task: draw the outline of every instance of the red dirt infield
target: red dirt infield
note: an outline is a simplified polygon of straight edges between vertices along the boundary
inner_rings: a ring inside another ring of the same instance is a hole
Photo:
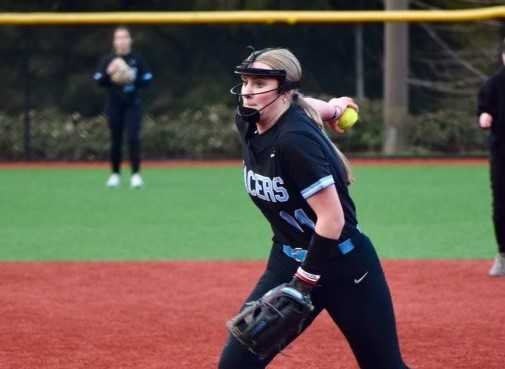
[[[397,158],[393,159],[383,158],[358,158],[350,160],[352,164],[363,166],[392,165],[470,165],[484,165],[488,163],[488,160],[484,158]],[[0,169],[44,169],[59,168],[63,169],[82,168],[109,168],[109,163],[101,161],[21,161],[15,162],[0,162]],[[242,165],[242,160],[162,160],[158,161],[143,161],[142,166],[146,168],[168,168],[191,167],[223,167],[238,166]]]
[[[105,369],[215,369],[226,334],[224,322],[236,312],[241,302],[263,269],[263,262],[88,262],[22,263],[0,263],[0,369],[71,369],[82,368]],[[401,261],[385,260],[384,266],[394,298],[401,346],[406,361],[412,369],[505,369],[505,278],[491,278],[486,275],[490,261]],[[356,369],[355,361],[343,337],[324,312],[300,338],[271,364],[272,369]]]

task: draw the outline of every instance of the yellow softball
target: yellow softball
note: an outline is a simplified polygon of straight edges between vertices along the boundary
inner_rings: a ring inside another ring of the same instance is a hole
[[[350,107],[347,107],[339,119],[338,124],[339,127],[344,130],[351,128],[358,120],[359,119],[358,112],[354,109]]]

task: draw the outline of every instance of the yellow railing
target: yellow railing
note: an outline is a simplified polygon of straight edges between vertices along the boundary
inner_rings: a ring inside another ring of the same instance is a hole
[[[42,25],[129,24],[275,24],[320,23],[411,22],[447,22],[480,21],[494,19],[505,18],[505,6],[459,10],[409,10],[387,11],[194,11],[172,12],[110,12],[52,13],[0,13],[0,25]]]

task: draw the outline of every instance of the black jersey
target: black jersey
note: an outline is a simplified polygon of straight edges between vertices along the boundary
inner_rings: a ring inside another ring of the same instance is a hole
[[[493,121],[490,132],[490,140],[493,147],[498,148],[505,153],[505,67],[501,67],[493,76],[491,76],[481,88],[478,97],[478,115],[484,112],[491,114],[493,117]]]
[[[117,57],[115,54],[108,55],[101,60],[93,77],[99,85],[108,89],[108,104],[129,103],[138,103],[140,98],[138,92],[139,88],[146,87],[150,83],[153,77],[151,72],[141,56],[131,53],[120,57],[135,71],[135,80],[131,83],[124,85],[119,85],[112,83],[106,71],[108,66],[113,59]]]
[[[329,186],[335,186],[341,202],[345,218],[345,225],[340,238],[342,240],[347,239],[357,225],[354,204],[348,192],[346,171],[343,163],[337,154],[332,144],[313,120],[297,105],[292,105],[282,116],[275,125],[261,135],[256,133],[256,126],[250,124],[237,116],[236,121],[242,143],[244,163],[244,177],[246,190],[255,204],[260,209],[271,225],[274,234],[273,241],[278,243],[291,245],[295,247],[307,248],[315,228],[316,216],[306,200],[319,191]]]

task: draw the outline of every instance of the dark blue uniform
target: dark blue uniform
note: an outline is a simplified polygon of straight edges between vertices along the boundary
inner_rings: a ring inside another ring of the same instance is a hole
[[[325,308],[346,337],[362,369],[405,369],[399,348],[394,315],[390,293],[378,258],[368,237],[358,229],[354,204],[348,192],[346,171],[334,148],[320,128],[297,105],[293,105],[270,129],[262,134],[257,134],[256,127],[237,117],[236,121],[243,147],[245,187],[252,199],[270,223],[274,234],[272,247],[266,269],[246,302],[258,299],[275,286],[290,281],[303,260],[315,227],[316,217],[306,199],[329,186],[335,186],[344,211],[345,223],[344,229],[331,254],[327,269],[322,275],[319,285],[311,293],[315,309],[312,320]],[[274,357],[261,360],[230,336],[221,357],[219,369],[259,369],[265,367]]]
[[[491,115],[493,118],[489,136],[491,185],[493,197],[493,219],[498,249],[499,253],[505,253],[505,67],[502,67],[498,72],[487,80],[480,90],[478,98],[478,115],[485,112]]]
[[[134,82],[126,85],[118,85],[113,83],[106,72],[107,67],[116,56],[113,54],[107,56],[101,60],[94,77],[100,86],[107,88],[108,91],[105,111],[108,119],[111,136],[111,141],[110,158],[113,173],[119,173],[122,159],[122,144],[125,128],[127,132],[129,152],[132,172],[136,173],[140,171],[141,152],[140,137],[142,113],[141,99],[139,95],[139,89],[147,86],[152,81],[152,74],[144,61],[140,56],[131,53],[122,57],[129,66],[135,70],[136,76]]]

